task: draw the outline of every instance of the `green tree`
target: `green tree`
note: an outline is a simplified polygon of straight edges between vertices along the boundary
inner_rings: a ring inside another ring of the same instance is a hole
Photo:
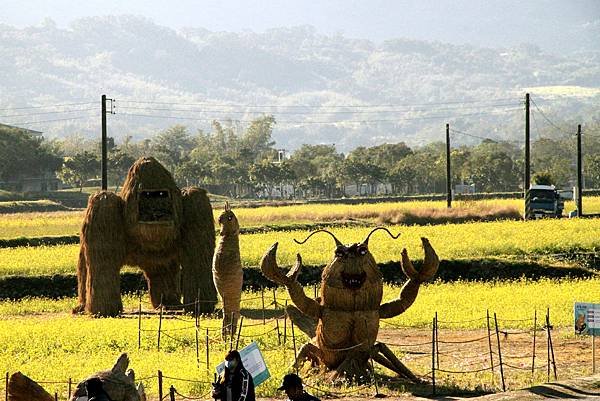
[[[97,177],[100,169],[100,162],[94,154],[86,151],[72,156],[68,156],[64,158],[62,166],[57,176],[64,182],[69,184],[78,186],[81,192],[84,184],[89,178]]]
[[[346,171],[349,172],[354,181],[360,184],[367,184],[369,188],[369,193],[374,194],[378,183],[384,183],[386,178],[385,166],[391,167],[393,164],[389,164],[390,158],[385,157],[384,150],[392,145],[380,145],[382,146],[369,148],[363,147],[358,147],[351,151],[346,159]],[[397,159],[399,160],[406,155]]]
[[[409,156],[416,175],[415,182],[415,192],[420,194],[431,193],[437,193],[442,192],[445,188],[446,179],[445,170],[445,144],[441,142],[433,142],[415,150],[413,155]]]
[[[533,173],[537,172],[541,172],[549,174],[553,177],[555,183],[560,186],[564,186],[575,180],[576,170],[574,165],[575,159],[575,142],[572,138],[566,139],[558,139],[540,138],[532,143],[531,148],[531,168]]]
[[[388,175],[390,182],[393,186],[395,191],[408,195],[414,193],[414,189],[417,177],[416,170],[414,166],[414,156],[409,156],[402,159],[397,162],[388,173]]]
[[[293,171],[296,178],[296,183],[295,187],[301,190],[305,196],[324,196],[332,197],[340,193],[343,182],[343,165],[344,155],[337,152],[334,145],[322,145],[304,145],[292,154],[288,164]]]
[[[585,172],[586,178],[586,187],[599,188],[600,186],[600,154],[593,154],[591,155],[586,155],[584,159]]]
[[[540,185],[553,185],[556,183],[555,182],[552,176],[549,172],[537,172],[533,175],[532,180],[533,184]]]
[[[127,175],[129,169],[136,159],[126,151],[127,147],[113,147],[108,156],[108,172],[109,178],[115,186],[115,191],[117,191],[119,186],[123,183]]]
[[[250,168],[249,174],[251,182],[255,185],[256,188],[263,190],[267,193],[269,198],[272,199],[273,195],[273,191],[281,182],[283,177],[282,170],[280,166],[267,159],[261,161],[253,164]]]
[[[52,173],[60,167],[61,161],[59,152],[54,143],[50,143],[44,140],[43,137],[35,137],[25,130],[4,127],[0,127],[0,180],[15,180],[23,177],[32,176],[38,176],[46,172]]]
[[[186,127],[181,125],[175,125],[165,130],[152,139],[151,149],[155,157],[162,162],[169,171],[174,174],[175,169],[187,159],[194,146],[193,138],[189,134]]]
[[[485,192],[495,192],[517,190],[519,183],[519,177],[515,174],[516,170],[513,160],[506,150],[505,144],[489,140],[485,140],[479,145],[474,148],[469,159],[467,169],[470,181],[475,184],[478,191]]]

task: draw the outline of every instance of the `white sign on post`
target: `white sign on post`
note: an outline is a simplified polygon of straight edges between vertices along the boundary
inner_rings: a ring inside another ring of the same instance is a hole
[[[576,334],[596,336],[600,334],[600,304],[588,303],[575,303],[574,310],[574,328]]]
[[[592,370],[594,374],[596,372],[595,341],[595,336],[600,335],[600,304],[588,303],[575,303],[574,308],[574,325],[575,333],[581,335],[588,335],[592,336]]]
[[[252,375],[253,381],[256,387],[265,381],[270,377],[270,373],[256,342],[253,342],[239,351],[242,362],[246,370]],[[224,361],[215,368],[219,376],[225,368]]]

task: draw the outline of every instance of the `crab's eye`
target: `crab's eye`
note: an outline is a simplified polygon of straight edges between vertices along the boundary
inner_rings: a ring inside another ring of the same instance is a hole
[[[337,257],[341,257],[345,256],[346,252],[346,251],[345,247],[340,246],[336,248],[335,252],[335,256]]]
[[[229,216],[227,217],[228,221],[231,221],[233,217],[234,216]]]
[[[368,251],[366,247],[362,246],[358,248],[358,253],[361,255],[366,255]]]

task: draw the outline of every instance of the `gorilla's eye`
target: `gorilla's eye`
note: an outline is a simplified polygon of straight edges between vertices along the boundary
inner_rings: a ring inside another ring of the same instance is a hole
[[[358,249],[358,253],[361,255],[366,255],[367,251],[367,248],[363,246],[360,246]]]
[[[141,191],[141,197],[144,198],[150,199],[151,198],[161,199],[162,198],[168,198],[169,195],[168,191]]]

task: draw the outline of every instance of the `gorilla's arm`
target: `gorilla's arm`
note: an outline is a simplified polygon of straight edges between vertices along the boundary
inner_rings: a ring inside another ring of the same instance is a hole
[[[123,214],[123,202],[116,194],[102,191],[90,196],[80,238],[80,254],[78,266],[79,301],[84,303],[74,310],[83,309],[89,314],[104,316],[117,316],[122,310],[122,305],[120,293],[120,269],[124,262],[126,251],[126,239]]]
[[[186,311],[194,311],[193,303],[199,298],[199,313],[212,313],[217,300],[217,293],[213,282],[212,271],[212,259],[215,247],[215,229],[212,208],[205,189],[192,187],[182,189],[182,202],[183,210],[180,249],[180,262],[182,270],[182,285],[183,301]]]

